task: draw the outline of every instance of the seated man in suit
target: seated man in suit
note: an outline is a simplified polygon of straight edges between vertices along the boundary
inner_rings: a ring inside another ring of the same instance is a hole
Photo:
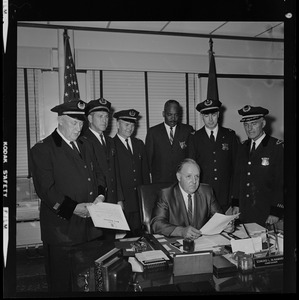
[[[201,235],[200,229],[216,212],[223,213],[218,203],[215,198],[212,188],[208,184],[200,183],[200,166],[192,159],[186,158],[179,164],[176,175],[178,182],[167,188],[162,189],[156,202],[152,213],[151,226],[154,233],[161,234],[168,236],[177,236],[185,238],[196,239]],[[234,230],[234,223],[232,222],[225,229],[225,231],[230,232]]]

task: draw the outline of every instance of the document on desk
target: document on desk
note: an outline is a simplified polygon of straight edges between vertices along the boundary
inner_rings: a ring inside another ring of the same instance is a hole
[[[130,231],[130,229],[124,214],[122,208],[119,204],[108,203],[104,202],[100,202],[100,203],[88,205],[87,208],[89,212],[95,227],[122,230],[126,230]]]
[[[215,213],[210,219],[200,230],[203,235],[212,235],[221,233],[226,227],[227,226],[229,222],[233,220],[239,216],[239,214],[230,215],[226,215],[218,213]]]

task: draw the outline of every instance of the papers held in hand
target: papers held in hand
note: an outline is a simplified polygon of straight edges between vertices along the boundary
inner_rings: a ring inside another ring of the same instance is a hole
[[[100,202],[96,204],[92,204],[88,206],[87,207],[95,227],[107,228],[112,229],[121,230],[125,230],[130,231],[130,229],[124,214],[122,208],[119,204],[108,203],[104,202]]]
[[[226,215],[218,213],[215,213],[210,219],[200,230],[203,235],[212,235],[221,233],[226,227],[229,223],[230,222],[239,216],[239,214],[230,215]]]

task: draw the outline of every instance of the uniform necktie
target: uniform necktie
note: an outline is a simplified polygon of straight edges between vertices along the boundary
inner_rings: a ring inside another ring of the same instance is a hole
[[[170,127],[170,140],[171,146],[173,143],[174,136],[173,133],[173,127]]]
[[[255,151],[256,149],[255,146],[255,142],[253,142],[252,147],[250,153],[251,156]]]
[[[106,145],[103,134],[102,132],[100,135],[101,142],[104,147],[106,147]]]
[[[69,143],[71,144],[74,151],[82,158],[81,154],[79,150],[73,141]]]
[[[188,215],[189,223],[192,224],[192,198],[191,194],[188,194],[188,209],[187,211]]]
[[[210,138],[210,139],[214,144],[215,140],[215,137],[213,133],[213,131],[211,131]]]
[[[128,139],[125,139],[128,151],[129,151],[132,156],[133,154],[132,150],[128,142]]]

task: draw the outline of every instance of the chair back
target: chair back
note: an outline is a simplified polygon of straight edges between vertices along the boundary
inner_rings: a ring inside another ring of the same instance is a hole
[[[157,200],[158,192],[163,188],[169,187],[172,183],[167,182],[165,183],[154,183],[143,185],[138,186],[137,190],[138,192],[139,203],[141,220],[143,226],[143,230],[148,233],[152,233],[151,231],[150,224],[152,211],[156,200]]]

